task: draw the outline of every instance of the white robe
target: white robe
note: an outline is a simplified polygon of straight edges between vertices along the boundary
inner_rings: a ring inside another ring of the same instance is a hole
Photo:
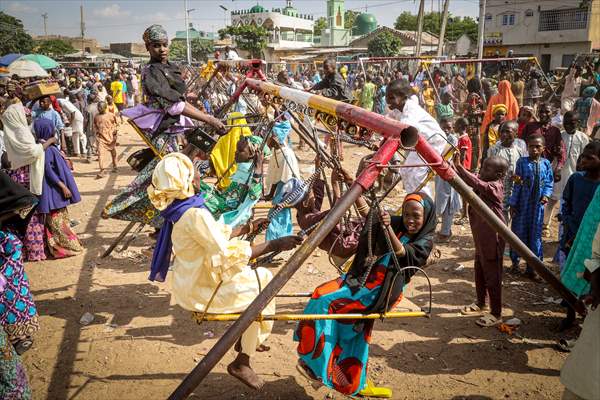
[[[4,143],[8,159],[10,161],[12,169],[17,169],[29,164],[30,186],[29,190],[34,194],[41,196],[44,173],[45,153],[42,144],[35,143],[35,139],[28,125],[23,105],[19,102],[6,107],[7,108],[0,118],[4,126]]]
[[[216,221],[206,208],[189,208],[182,216],[179,221],[174,224],[172,234],[172,247],[174,256],[172,287],[174,301],[186,310],[203,312],[220,282],[222,282],[208,310],[209,313],[242,313],[259,294],[258,277],[260,281],[260,287],[264,288],[272,278],[271,272],[264,268],[252,269],[249,265],[251,251],[250,242],[236,238],[230,238],[232,228]],[[241,344],[243,352],[249,355],[253,354],[258,346],[269,336],[273,325],[273,321],[254,322],[242,336]],[[275,302],[273,301],[263,310],[269,315],[275,313]]]
[[[412,126],[418,129],[419,133],[434,149],[437,153],[441,155],[447,143],[445,132],[441,129],[437,121],[420,106],[411,96],[406,102],[402,111],[397,110],[393,110],[388,113],[387,117]],[[400,171],[404,188],[407,194],[416,190],[421,183],[426,179],[428,172],[428,167],[412,167],[410,168],[401,168]],[[416,151],[410,151],[405,161],[405,164],[424,164],[423,160]],[[431,189],[428,184],[422,190],[430,196],[432,196]]]

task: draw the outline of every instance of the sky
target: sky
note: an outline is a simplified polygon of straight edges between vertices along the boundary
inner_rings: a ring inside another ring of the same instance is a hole
[[[22,20],[28,33],[32,35],[43,35],[44,31],[42,14],[47,13],[47,24],[48,34],[58,34],[68,36],[80,36],[80,5],[84,6],[85,36],[97,39],[101,45],[118,42],[142,42],[141,37],[145,28],[154,23],[161,23],[166,29],[170,36],[174,36],[176,30],[185,30],[184,0],[124,0],[120,1],[88,0],[40,0],[18,1],[0,0],[0,10]],[[190,12],[190,20],[196,29],[215,32],[225,25],[225,13],[218,5],[222,5],[230,10],[247,9],[255,5],[257,1],[232,0],[188,0],[187,8],[195,10]],[[378,24],[392,27],[397,16],[405,10],[417,14],[419,2],[414,0],[346,0],[346,8],[363,12],[366,10],[376,16]],[[293,5],[303,14],[312,14],[316,18],[326,15],[326,0],[294,0]],[[476,16],[478,12],[478,0],[450,0],[450,12],[455,15],[463,15]],[[285,0],[260,0],[258,3],[268,9],[285,6]],[[441,8],[443,0],[426,0],[425,11],[436,11]],[[231,18],[227,12],[227,22]]]

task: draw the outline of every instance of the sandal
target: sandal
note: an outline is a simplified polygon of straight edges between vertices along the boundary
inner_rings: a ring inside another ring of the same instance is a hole
[[[490,311],[489,307],[487,305],[482,307],[480,307],[475,303],[473,303],[467,306],[466,306],[461,309],[461,314],[464,315],[484,315],[485,313]]]
[[[571,352],[572,348],[575,346],[577,339],[568,340],[563,338],[559,340],[556,344],[556,348],[560,351],[565,352]]]
[[[31,348],[33,344],[33,339],[29,338],[25,338],[16,342],[13,346],[15,350],[15,352],[19,355],[21,355]]]
[[[378,398],[392,398],[392,389],[385,387],[378,387],[370,380],[372,379],[367,378],[367,382],[365,387],[357,394],[360,396]]]
[[[480,318],[475,323],[481,327],[492,327],[498,325],[502,323],[502,319],[501,318],[497,318],[491,314],[486,314]]]

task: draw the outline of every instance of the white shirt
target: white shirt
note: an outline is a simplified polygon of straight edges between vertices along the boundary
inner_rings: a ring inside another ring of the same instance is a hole
[[[83,122],[83,116],[79,109],[71,102],[67,99],[58,99],[58,101],[61,107],[67,111],[70,118],[71,120],[71,115],[74,121],[70,122],[79,121]]]
[[[419,105],[417,101],[413,100],[413,95],[406,102],[402,111],[396,110],[391,110],[387,115],[387,117],[412,126],[419,130],[419,135],[425,139],[434,149],[437,153],[441,155],[447,143],[447,137],[445,133],[440,127],[437,121]],[[427,177],[428,171],[428,167],[412,167],[410,168],[401,168],[400,173],[406,193],[411,193],[415,191]],[[405,164],[421,164],[425,163],[416,151],[410,151],[405,161]],[[431,189],[427,186],[422,190],[431,196]]]
[[[553,199],[560,199],[569,177],[576,171],[576,166],[577,160],[585,147],[589,142],[588,136],[582,132],[577,130],[573,135],[569,134],[565,131],[561,131],[561,136],[566,152],[566,159],[561,171],[561,177],[560,181],[554,183],[553,190]]]

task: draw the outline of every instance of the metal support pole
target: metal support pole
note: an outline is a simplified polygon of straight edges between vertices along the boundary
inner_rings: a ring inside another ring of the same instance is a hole
[[[422,36],[423,29],[424,11],[425,0],[420,0],[420,2],[418,14],[418,21],[417,40],[415,54],[419,58],[421,54]]]
[[[444,43],[445,36],[447,24],[448,16],[449,0],[445,0],[444,2],[444,6],[442,20],[442,24],[440,29],[440,33],[438,41],[438,45],[437,56],[439,57],[443,55]]]
[[[483,53],[485,29],[486,0],[479,0],[479,24],[478,29],[479,27],[478,34],[478,59],[483,59]],[[482,64],[478,62],[477,67],[477,72],[476,74],[479,79],[482,73]]]

